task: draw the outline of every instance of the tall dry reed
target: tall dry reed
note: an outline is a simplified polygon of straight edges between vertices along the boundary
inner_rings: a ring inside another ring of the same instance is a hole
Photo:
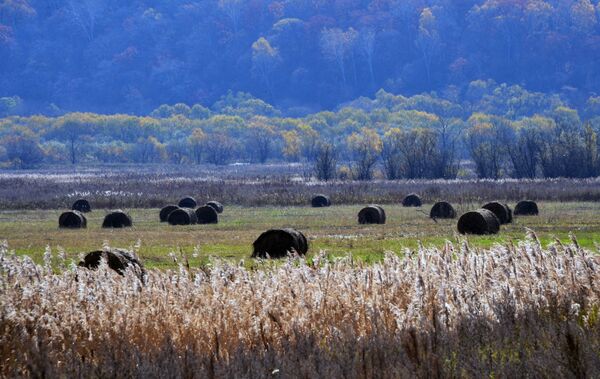
[[[178,271],[151,271],[144,286],[132,275],[120,277],[103,266],[96,273],[80,269],[47,251],[43,266],[8,252],[7,246],[0,247],[0,375],[4,377],[299,377],[460,377],[518,377],[524,376],[595,377],[600,376],[599,257],[578,247],[575,239],[569,247],[558,244],[544,250],[533,234],[517,246],[510,245],[481,250],[448,244],[442,249],[422,247],[402,258],[390,253],[381,264],[363,265],[348,258],[332,263],[318,256],[311,263],[293,258],[280,265],[249,269],[241,265],[216,262],[201,269],[189,269],[182,263]]]

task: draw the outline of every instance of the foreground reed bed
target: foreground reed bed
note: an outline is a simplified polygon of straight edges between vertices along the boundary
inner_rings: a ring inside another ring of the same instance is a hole
[[[7,246],[0,247],[0,377],[347,377],[519,377],[523,376],[596,377],[600,376],[599,257],[578,247],[576,240],[566,247],[558,243],[544,250],[533,233],[523,243],[481,250],[447,243],[443,249],[421,247],[402,258],[390,253],[381,264],[364,265],[347,258],[331,263],[318,256],[309,262],[295,258],[278,265],[257,263],[253,269],[218,261],[198,269],[190,269],[183,258],[178,271],[151,270],[144,285],[134,275],[118,276],[103,266],[96,272],[86,271],[47,251],[42,266],[8,252]]]

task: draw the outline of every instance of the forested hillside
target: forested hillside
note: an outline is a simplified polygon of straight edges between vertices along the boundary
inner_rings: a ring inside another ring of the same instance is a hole
[[[74,111],[113,113],[147,114],[160,105],[181,103],[211,105],[230,90],[247,92],[275,106],[287,115],[298,116],[329,109],[361,96],[373,97],[378,90],[407,95],[436,91],[439,97],[453,101],[466,93],[470,81],[491,79],[497,83],[517,84],[531,91],[559,94],[572,107],[583,109],[588,98],[600,89],[600,6],[597,0],[429,0],[206,0],[202,1],[184,0],[0,0],[0,113],[6,115],[42,113],[55,116]]]

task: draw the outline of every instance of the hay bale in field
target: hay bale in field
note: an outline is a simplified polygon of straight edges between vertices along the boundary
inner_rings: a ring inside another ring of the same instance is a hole
[[[408,195],[403,199],[402,204],[405,207],[420,207],[422,206],[422,202],[420,196],[414,193],[412,193]]]
[[[529,200],[524,200],[518,202],[515,208],[514,214],[520,216],[536,216],[539,214],[539,210],[537,205],[536,202]]]
[[[430,218],[435,219],[452,219],[456,218],[456,212],[452,205],[448,202],[445,201],[441,201],[434,204],[430,212]]]
[[[119,249],[111,249],[109,250],[100,250],[91,252],[85,255],[84,259],[77,265],[93,270],[97,269],[100,264],[101,259],[105,260],[110,268],[119,274],[124,275],[125,271],[129,269],[133,270],[136,275],[142,280],[144,280],[146,272],[142,263],[134,253],[130,251]]]
[[[267,254],[271,258],[280,258],[285,257],[290,253],[296,252],[299,255],[306,255],[308,251],[308,242],[303,233],[291,228],[287,228],[285,229],[272,229],[265,232],[260,235],[253,244],[253,258],[266,258]]]
[[[495,202],[490,202],[481,207],[490,211],[494,213],[499,220],[501,224],[507,224],[512,222],[512,211],[507,204],[501,203],[497,201],[493,201]]]
[[[206,205],[198,208],[195,212],[197,219],[198,224],[218,224],[218,213],[212,206]]]
[[[386,220],[386,215],[384,210],[381,206],[377,205],[369,205],[361,210],[358,214],[358,220],[359,224],[385,224]]]
[[[197,217],[194,209],[188,208],[178,208],[169,213],[167,221],[171,225],[192,225],[197,223]]]
[[[205,204],[205,205],[214,208],[217,213],[219,214],[223,213],[224,209],[223,205],[220,202],[216,201],[210,201]]]
[[[480,209],[475,211],[471,211],[464,214],[459,218],[457,226],[459,233],[464,234],[473,234],[478,235],[495,234],[499,232],[500,226],[500,222],[496,215],[492,211],[485,209]]]
[[[105,216],[102,226],[104,228],[118,228],[131,227],[133,223],[132,222],[132,218],[122,210],[114,210]]]
[[[197,203],[195,199],[192,197],[185,197],[179,201],[178,206],[181,208],[195,208],[197,207]]]
[[[76,210],[64,212],[59,216],[59,228],[69,228],[73,229],[86,228],[87,226],[87,220],[84,214]]]
[[[167,205],[161,209],[159,214],[160,222],[166,222],[168,221],[168,217],[171,212],[177,209],[179,209],[179,207],[175,205]]]
[[[312,207],[327,207],[331,206],[331,202],[329,198],[325,195],[321,194],[318,194],[312,198],[311,203]]]
[[[77,211],[84,213],[92,212],[91,211],[91,206],[89,202],[85,199],[77,199],[73,204],[71,209]]]

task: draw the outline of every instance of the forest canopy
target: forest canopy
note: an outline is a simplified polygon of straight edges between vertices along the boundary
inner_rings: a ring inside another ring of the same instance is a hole
[[[378,90],[410,96],[435,91],[442,99],[454,102],[461,96],[481,97],[487,90],[470,84],[479,80],[518,85],[531,91],[557,94],[573,108],[583,109],[589,97],[597,96],[600,86],[600,3],[588,0],[337,0],[333,1],[301,0],[138,0],[134,1],[102,0],[0,0],[0,116],[40,114],[56,116],[75,111],[145,115],[163,104],[213,104],[229,91],[250,93],[281,110],[285,116],[300,116],[332,109],[361,96],[374,97]]]

